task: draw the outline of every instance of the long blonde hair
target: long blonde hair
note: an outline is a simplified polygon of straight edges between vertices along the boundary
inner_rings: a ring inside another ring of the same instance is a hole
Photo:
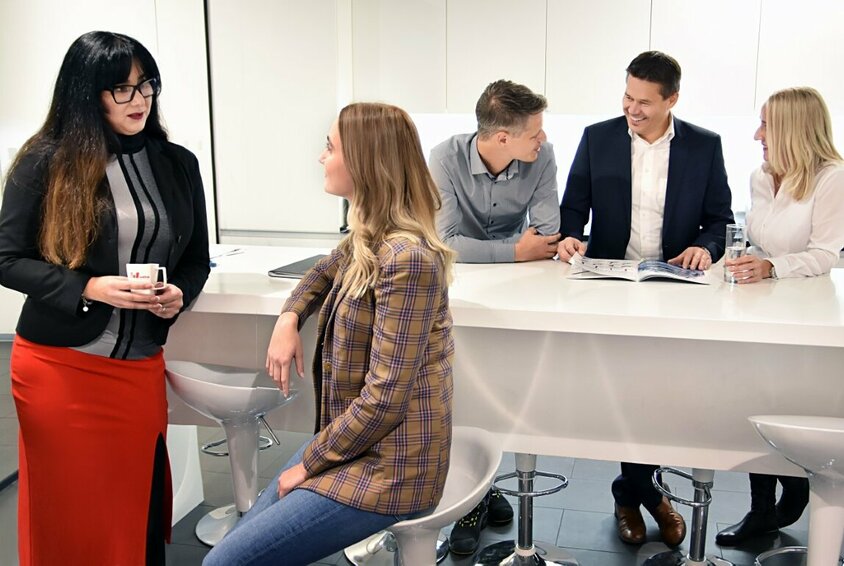
[[[833,144],[832,123],[828,109],[822,97],[815,89],[808,87],[797,87],[777,91],[769,97],[766,104],[766,139],[768,147],[768,169],[776,177],[780,179],[784,187],[797,202],[810,196],[814,188],[816,174],[824,167],[831,163],[843,161]]]
[[[396,237],[405,237],[416,242],[422,242],[439,256],[446,283],[450,282],[455,253],[443,243],[437,234],[435,216],[441,205],[439,193],[425,161],[416,127],[406,112],[398,107],[377,103],[354,103],[342,109],[339,116],[338,125],[344,160],[354,185],[349,214],[350,234],[340,243],[340,249],[352,258],[344,279],[344,285],[351,296],[360,297],[375,284],[379,273],[377,251],[384,241]]]

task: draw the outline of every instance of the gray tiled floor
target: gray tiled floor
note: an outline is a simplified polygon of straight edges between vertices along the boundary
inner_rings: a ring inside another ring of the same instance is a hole
[[[564,458],[539,457],[539,468],[563,474],[570,478],[570,487],[557,494],[537,499],[534,516],[536,538],[565,548],[585,566],[632,566],[641,563],[649,554],[666,549],[658,540],[655,523],[648,517],[648,542],[641,547],[632,547],[621,542],[615,534],[610,483],[617,473],[618,463]],[[710,553],[729,559],[739,566],[751,565],[756,554],[770,548],[806,542],[808,523],[806,514],[795,526],[741,549],[722,549],[714,544],[715,533],[741,517],[749,505],[746,474],[719,472],[716,477],[707,535],[707,548]],[[168,563],[175,566],[198,566],[208,549],[194,537],[193,530],[196,520],[214,507],[230,503],[232,499],[227,459],[201,455],[205,502],[174,527],[173,540],[167,551]],[[17,422],[9,389],[9,344],[0,342],[0,479],[17,468]],[[17,489],[15,484],[0,493],[0,566],[16,565],[16,523]],[[261,453],[259,467],[262,484],[268,483],[277,470],[305,439],[304,435],[280,434],[282,445]],[[488,528],[482,534],[482,545],[513,538],[516,533],[515,524],[504,527]],[[200,443],[221,435],[216,428],[199,428]],[[449,556],[443,564],[469,566],[471,559]],[[319,564],[346,564],[345,559],[338,554],[324,559]],[[513,454],[505,454],[501,470],[513,470]],[[674,490],[687,498],[691,496],[690,485],[676,485]],[[682,507],[681,512],[689,522],[692,514]]]

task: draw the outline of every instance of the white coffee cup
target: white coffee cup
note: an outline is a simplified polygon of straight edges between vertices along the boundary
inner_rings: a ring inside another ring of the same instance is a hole
[[[127,263],[126,268],[127,277],[130,281],[139,282],[152,282],[154,289],[132,289],[132,292],[143,294],[154,294],[155,290],[163,288],[167,283],[167,272],[166,267],[160,266],[156,263],[147,263],[143,264]]]

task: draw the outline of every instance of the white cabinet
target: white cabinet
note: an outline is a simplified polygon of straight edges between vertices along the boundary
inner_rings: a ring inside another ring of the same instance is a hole
[[[678,115],[746,115],[754,112],[755,75],[759,29],[760,0],[652,0],[651,49],[663,51],[677,59],[683,71],[679,101],[676,108]]]
[[[446,108],[446,0],[354,0],[352,4],[353,76],[353,96],[356,101],[380,101],[398,105],[410,112],[443,112]]]
[[[546,68],[547,92],[550,112],[557,114],[620,114],[625,82],[625,68],[638,53],[648,50],[651,0],[627,0],[622,7],[617,0],[548,0],[547,64]]]
[[[757,108],[761,106],[770,94],[779,89],[796,86],[810,86],[816,88],[823,96],[832,114],[844,114],[844,72],[841,67],[844,56],[844,3],[839,0],[803,0],[799,4],[789,0],[765,0],[762,7],[758,73],[758,87],[756,93]],[[842,144],[839,138],[838,143],[840,149]]]
[[[537,93],[545,93],[546,0],[521,0],[517,3],[510,0],[452,0],[447,3],[447,107],[448,112],[473,112],[478,98],[487,84],[500,79],[507,79],[527,86]]]
[[[337,232],[339,225],[339,199],[325,194],[322,167],[317,160],[324,146],[328,130],[338,111],[338,39],[337,6],[334,0],[311,0],[307,2],[288,0],[210,0],[208,6],[211,83],[219,225],[223,232],[244,230],[310,232]]]

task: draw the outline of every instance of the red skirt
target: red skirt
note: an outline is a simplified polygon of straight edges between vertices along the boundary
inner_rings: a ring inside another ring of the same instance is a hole
[[[11,353],[11,383],[20,426],[18,540],[21,566],[145,565],[147,559],[148,537],[163,551],[163,537],[169,538],[172,503],[171,477],[164,442],[168,422],[163,353],[141,360],[117,360],[83,353],[68,348],[42,346],[16,336]]]

